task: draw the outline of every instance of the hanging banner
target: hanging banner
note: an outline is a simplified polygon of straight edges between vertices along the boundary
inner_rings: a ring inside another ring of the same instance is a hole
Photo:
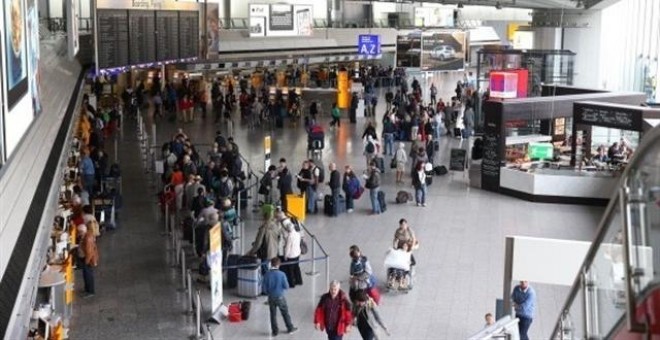
[[[209,230],[209,238],[210,248],[209,253],[207,256],[207,261],[210,268],[211,301],[211,309],[213,313],[221,306],[223,294],[222,280],[222,251],[221,246],[222,242],[221,237],[222,239],[221,225],[218,223]]]
[[[265,138],[264,136],[264,167],[265,171],[267,171],[271,164],[271,138],[270,136],[266,136]]]

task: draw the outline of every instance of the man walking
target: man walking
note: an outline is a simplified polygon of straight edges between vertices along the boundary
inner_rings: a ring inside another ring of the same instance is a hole
[[[520,281],[520,284],[514,287],[511,297],[514,305],[515,315],[519,320],[518,326],[521,340],[529,340],[528,334],[527,334],[533,320],[536,303],[536,294],[533,288],[529,285],[528,281]]]
[[[351,305],[346,293],[340,289],[340,282],[335,280],[330,283],[329,291],[322,296],[316,308],[314,316],[314,323],[316,330],[325,331],[329,340],[342,340],[342,336],[350,332],[353,318],[351,311]]]
[[[277,336],[279,332],[276,314],[278,308],[283,316],[289,335],[294,333],[299,329],[293,326],[284,294],[289,289],[289,285],[285,274],[281,271],[279,269],[281,262],[278,257],[271,258],[271,268],[265,275],[263,281],[264,292],[268,295],[268,299],[272,336]]]

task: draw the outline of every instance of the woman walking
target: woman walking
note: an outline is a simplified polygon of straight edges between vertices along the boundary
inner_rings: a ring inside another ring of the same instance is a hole
[[[389,335],[388,330],[381,319],[376,309],[376,304],[373,299],[369,297],[365,291],[360,291],[357,296],[354,308],[353,314],[355,318],[357,327],[363,340],[371,340],[378,339],[377,332],[378,327],[382,328],[385,333]]]

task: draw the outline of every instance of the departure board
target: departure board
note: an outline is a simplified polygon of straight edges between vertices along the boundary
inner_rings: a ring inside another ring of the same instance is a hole
[[[100,69],[124,66],[129,65],[128,37],[129,39],[128,24],[128,12],[125,10],[99,9],[97,12],[98,28],[97,47],[98,66]]]
[[[178,12],[174,11],[156,11],[156,59],[160,61],[174,60],[179,58],[179,39],[178,37],[179,31]]]
[[[180,58],[186,58],[197,57],[199,54],[199,13],[192,11],[181,11],[179,14],[179,54]]]
[[[155,15],[155,11],[137,10],[129,10],[129,60],[131,65],[155,62],[156,58]]]

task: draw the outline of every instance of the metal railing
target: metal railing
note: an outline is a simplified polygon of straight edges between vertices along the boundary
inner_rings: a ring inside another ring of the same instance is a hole
[[[422,26],[415,26],[414,20],[406,19],[401,19],[397,21],[390,21],[386,19],[372,20],[367,19],[359,20],[352,20],[341,22],[331,22],[330,25],[326,19],[313,19],[313,28],[317,29],[334,28],[390,28],[403,29],[420,27]],[[228,20],[220,20],[219,24],[222,29],[231,30],[249,30],[249,18],[232,18]]]
[[[640,319],[651,320],[650,316],[643,314],[649,312],[636,309],[638,304],[660,287],[660,210],[660,166],[657,159],[660,154],[660,128],[657,127],[644,135],[644,139],[621,176],[616,194],[611,199],[599,224],[597,235],[590,248],[581,267],[556,323],[551,338],[558,339],[590,339],[613,338],[617,332],[632,333],[649,333],[648,327]]]

